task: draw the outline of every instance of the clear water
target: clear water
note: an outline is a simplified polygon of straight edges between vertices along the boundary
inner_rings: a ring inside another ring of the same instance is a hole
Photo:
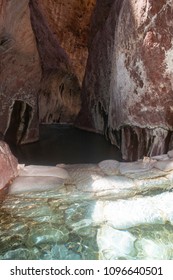
[[[113,197],[108,199],[102,195],[96,194],[93,190],[84,192],[75,189],[75,185],[66,185],[53,190],[41,192],[28,192],[11,195],[7,195],[1,204],[0,215],[1,226],[0,229],[0,259],[31,259],[35,260],[39,259],[72,260],[125,259],[173,259],[173,227],[171,223],[173,216],[173,210],[167,208],[171,207],[165,202],[165,213],[158,213],[154,216],[151,202],[151,216],[148,216],[148,209],[145,215],[145,208],[148,207],[150,196],[138,196],[117,200]],[[166,197],[172,196],[172,192],[163,192],[161,195]],[[140,198],[144,199],[142,208],[136,209],[141,204]],[[166,211],[169,215],[170,221],[165,221]],[[161,200],[159,194],[157,194],[158,200]],[[127,203],[132,203],[130,209]],[[156,196],[152,194],[152,199]]]
[[[94,165],[81,165],[68,170],[75,179],[74,183],[62,185],[52,190],[36,192],[27,192],[10,195],[1,193],[0,210],[0,259],[14,259],[69,260],[126,259],[173,259],[173,208],[171,200],[172,194],[172,189],[166,190],[164,186],[152,191],[148,190],[132,193],[125,194],[129,189],[120,192],[120,196],[108,188],[105,193],[102,186],[96,186],[94,181],[97,176]],[[36,143],[19,147],[14,149],[21,163],[32,164],[54,165],[58,163],[77,163],[98,162],[108,158],[121,159],[120,154],[99,135],[80,131],[72,127],[42,126],[41,131],[41,141]],[[162,210],[155,208],[153,201],[157,204],[162,202]],[[146,209],[150,212],[151,217],[144,213]]]

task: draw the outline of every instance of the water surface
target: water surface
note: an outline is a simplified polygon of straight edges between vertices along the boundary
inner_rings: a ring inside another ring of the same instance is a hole
[[[97,163],[105,159],[111,159],[122,160],[121,153],[117,147],[112,145],[101,135],[92,132],[84,131],[69,125],[60,125],[57,124],[53,125],[40,125],[40,140],[37,142],[16,147],[10,147],[18,159],[20,163],[42,165],[55,165],[58,163],[64,163],[68,164],[79,163]]]

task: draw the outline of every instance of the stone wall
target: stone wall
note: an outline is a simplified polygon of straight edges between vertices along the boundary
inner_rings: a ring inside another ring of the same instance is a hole
[[[5,140],[9,143],[22,144],[38,140],[39,136],[38,122],[73,122],[80,109],[80,87],[84,74],[88,51],[87,47],[90,19],[95,0],[81,1],[56,1],[34,1],[24,0],[4,1],[0,0],[0,69],[1,73],[0,78],[0,104],[1,108],[0,117],[0,132],[5,136]],[[38,106],[40,113],[40,121],[38,115]],[[37,103],[40,102],[41,106]]]
[[[58,40],[60,45],[65,51],[68,55],[73,70],[78,78],[81,86],[83,80],[88,54],[88,39],[90,28],[90,22],[92,13],[96,0],[68,0],[64,1],[62,0],[46,0],[44,1],[39,0],[35,1],[31,1],[34,3],[39,2],[39,8],[43,15],[49,27],[54,35]]]
[[[153,1],[117,0],[58,1],[52,0],[22,0],[4,1],[0,0],[0,96],[0,132],[5,136],[5,141],[19,144],[35,141],[39,136],[38,126],[40,122],[50,123],[55,122],[68,122],[73,123],[79,111],[80,113],[76,125],[83,128],[103,134],[114,144],[120,148],[124,159],[133,160],[147,156],[165,153],[173,147],[172,135],[173,123],[172,115],[173,105],[173,91],[172,86],[173,72],[172,68],[173,52],[172,40],[173,32],[172,26],[173,6],[172,1],[168,0]],[[80,97],[83,76],[82,97],[82,109]],[[38,107],[39,107],[40,120],[38,116]]]
[[[55,32],[55,31],[60,29],[59,25],[61,26],[66,18],[62,17],[63,10],[62,12],[60,3],[54,3],[54,1],[49,1],[45,2],[37,0],[38,1],[30,1],[31,19],[33,29],[36,37],[39,54],[41,59],[42,71],[42,80],[40,85],[39,98],[39,107],[40,123],[73,123],[80,109],[80,98],[81,90],[79,81],[74,68],[73,62],[69,56],[70,52],[66,52],[66,49],[62,43],[62,39],[59,33]],[[67,46],[69,45],[74,48],[74,42],[72,43],[68,37],[68,41],[63,43]],[[73,11],[71,5],[68,17]],[[77,65],[79,62],[79,57],[75,60]],[[63,32],[66,33],[66,27],[64,26]],[[68,6],[66,2],[65,7]],[[49,6],[49,9],[45,8]],[[61,41],[58,39],[61,38]]]
[[[173,10],[172,1],[167,0],[159,1],[133,0],[123,1],[116,0],[112,1],[104,1],[104,5],[98,0],[94,15],[92,30],[93,37],[91,41],[89,56],[83,87],[83,103],[77,124],[80,126],[105,134],[111,141],[114,144],[121,148],[124,159],[135,160],[143,156],[147,156],[165,153],[172,145],[172,136],[173,122],[172,115],[173,93],[172,86],[173,70],[172,66],[173,52],[172,38],[173,34],[172,23]],[[106,15],[102,17],[103,21],[99,20],[106,10]]]
[[[69,71],[61,69],[53,69],[55,70],[44,74],[40,90],[38,104],[39,102],[39,118],[41,123],[71,123],[73,124],[80,110],[81,106],[81,90],[78,79],[77,79],[76,75]]]
[[[41,77],[41,71],[39,55],[38,55],[36,43],[30,21],[30,13],[28,3],[30,1],[22,0],[4,1],[0,0],[0,78],[0,131],[3,135],[7,133],[7,141],[18,143],[22,143],[38,140],[38,122],[37,99],[37,94]]]

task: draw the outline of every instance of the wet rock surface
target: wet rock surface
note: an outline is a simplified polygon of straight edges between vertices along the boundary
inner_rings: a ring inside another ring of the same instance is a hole
[[[166,171],[158,169],[152,164],[162,162],[162,158],[156,160],[150,159],[131,163],[122,164],[112,160],[108,160],[95,164],[75,164],[69,165],[59,164],[55,167],[37,166],[20,166],[20,175],[10,187],[9,191],[0,207],[0,218],[1,222],[0,233],[0,259],[62,259],[66,260],[99,259],[173,259],[173,207],[172,202],[173,170]],[[28,175],[32,177],[32,181],[27,180]],[[42,178],[42,185],[36,182]],[[146,168],[142,168],[147,162]],[[20,182],[20,188],[16,189]],[[52,180],[62,180],[57,182]],[[171,158],[168,165],[172,162]]]

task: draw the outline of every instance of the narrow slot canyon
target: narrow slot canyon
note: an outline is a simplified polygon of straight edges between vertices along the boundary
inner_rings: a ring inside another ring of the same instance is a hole
[[[6,1],[0,0],[0,186],[0,260],[52,260],[118,260],[173,259],[173,214],[172,198],[173,176],[173,2],[169,0],[70,0],[18,0]]]

